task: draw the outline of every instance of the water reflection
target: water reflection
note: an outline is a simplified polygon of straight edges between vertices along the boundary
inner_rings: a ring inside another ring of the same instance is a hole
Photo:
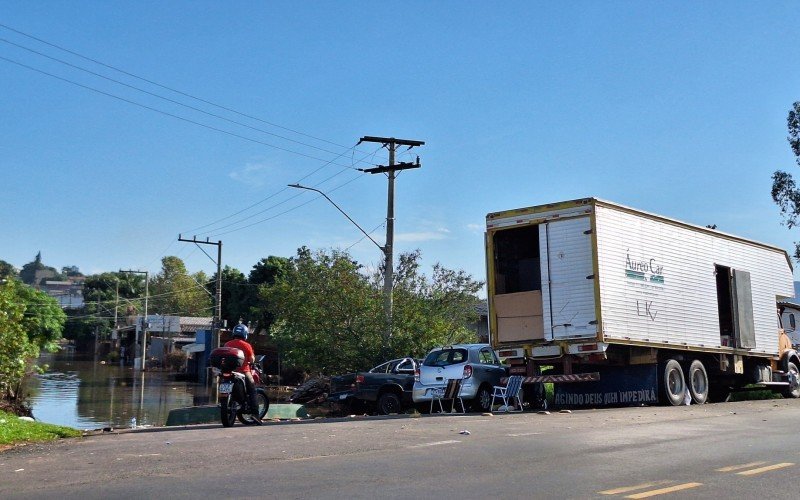
[[[164,425],[170,409],[205,404],[210,402],[211,389],[201,384],[174,380],[174,374],[158,372],[136,372],[130,367],[104,364],[73,354],[62,352],[43,356],[40,362],[49,365],[47,372],[34,378],[30,386],[32,410],[35,418],[40,421],[83,429],[94,429],[106,427],[129,427],[132,419],[136,418],[137,425]]]

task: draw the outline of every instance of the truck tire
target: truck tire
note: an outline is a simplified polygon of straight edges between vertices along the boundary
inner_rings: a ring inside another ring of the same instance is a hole
[[[385,392],[379,398],[377,404],[378,413],[382,415],[397,414],[401,413],[402,407],[400,400],[396,394],[389,392]]]
[[[679,362],[674,359],[669,359],[662,365],[661,374],[661,393],[666,403],[673,406],[678,406],[684,403],[686,387],[683,371]]]
[[[709,381],[707,373],[703,364],[700,360],[695,359],[690,364],[686,372],[686,380],[692,399],[695,404],[703,404],[707,402],[709,393]]]
[[[787,398],[800,398],[800,372],[795,362],[789,361],[787,364],[788,379],[789,385],[783,392],[783,396]]]

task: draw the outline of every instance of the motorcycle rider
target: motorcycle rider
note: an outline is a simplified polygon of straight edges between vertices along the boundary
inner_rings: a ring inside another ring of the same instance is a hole
[[[253,418],[257,424],[261,425],[261,421],[258,415],[258,404],[256,396],[256,390],[251,368],[251,364],[255,361],[254,351],[251,345],[247,341],[249,332],[247,326],[241,322],[234,328],[232,333],[233,339],[224,344],[225,347],[230,347],[239,349],[243,351],[245,358],[245,362],[241,368],[237,370],[245,375],[245,383],[247,394],[251,409]]]

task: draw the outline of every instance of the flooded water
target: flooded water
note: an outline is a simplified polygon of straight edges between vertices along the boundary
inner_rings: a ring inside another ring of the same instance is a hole
[[[31,404],[34,416],[39,421],[83,429],[97,429],[107,427],[130,427],[135,417],[137,426],[151,426],[164,425],[171,409],[206,404],[211,400],[212,388],[197,383],[174,380],[174,374],[152,371],[136,372],[129,366],[102,364],[91,359],[64,352],[42,356],[40,363],[50,365],[47,371],[30,382]]]

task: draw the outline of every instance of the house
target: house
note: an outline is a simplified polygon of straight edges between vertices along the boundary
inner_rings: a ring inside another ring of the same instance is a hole
[[[76,279],[72,279],[65,281],[59,281],[45,280],[39,289],[57,300],[60,306],[64,309],[79,309],[84,306],[83,289],[83,277]]]

